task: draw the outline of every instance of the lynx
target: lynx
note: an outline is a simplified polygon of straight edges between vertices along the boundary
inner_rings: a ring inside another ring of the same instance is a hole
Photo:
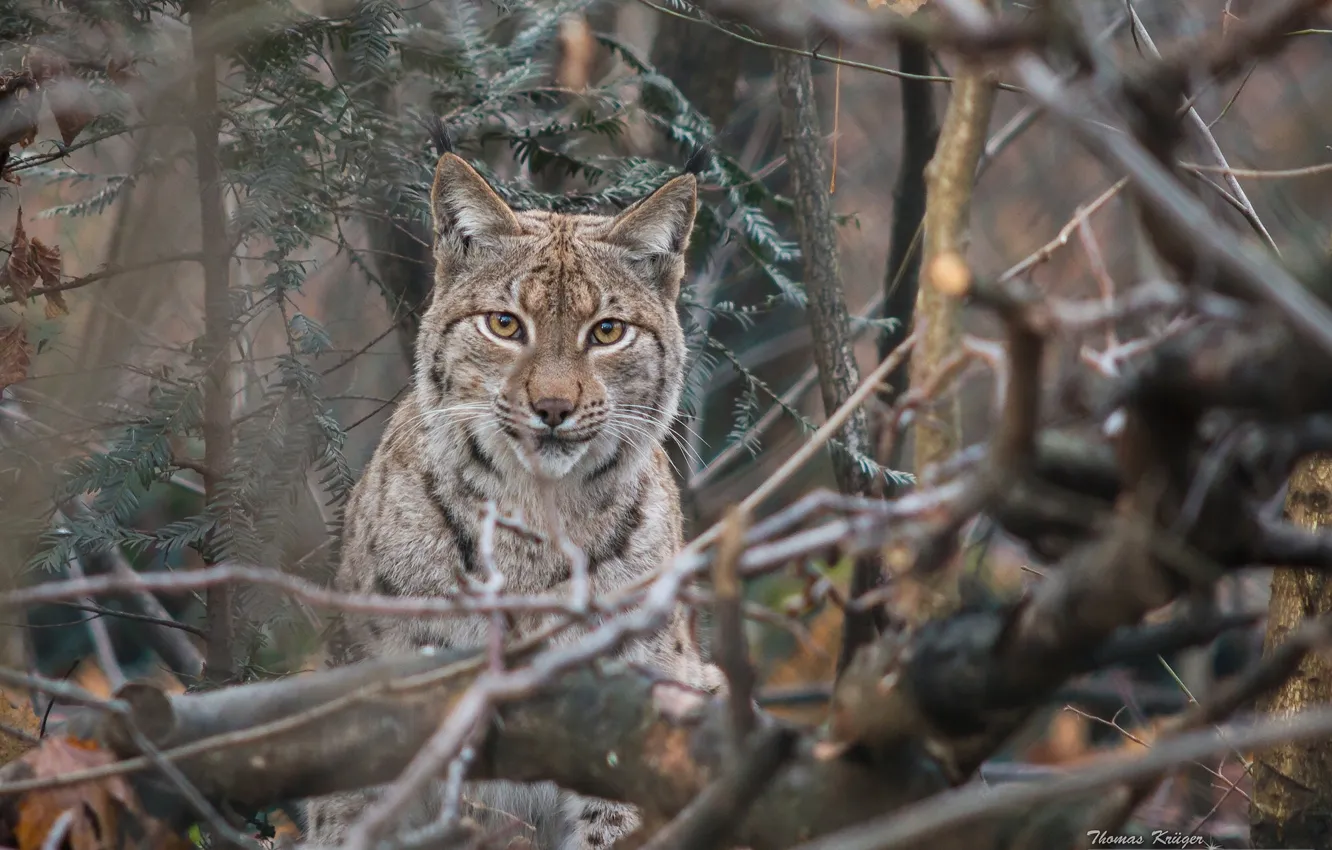
[[[435,290],[418,337],[413,388],[397,409],[346,510],[342,562],[334,585],[345,591],[401,595],[447,595],[458,589],[464,576],[485,577],[478,545],[488,504],[545,534],[544,541],[501,531],[494,536],[494,565],[504,575],[506,593],[567,593],[571,560],[555,545],[537,475],[554,488],[562,532],[586,554],[592,593],[602,594],[658,568],[681,544],[679,496],[663,446],[682,391],[685,343],[675,306],[697,203],[697,178],[684,172],[614,217],[512,210],[465,160],[446,151],[438,161],[431,192],[436,264]],[[469,784],[464,795],[486,828],[526,838],[540,850],[598,850],[635,829],[640,818],[632,807],[579,797],[554,787],[492,783]],[[483,646],[489,625],[484,617],[423,620],[366,617],[343,622],[344,645],[334,663],[433,647]],[[681,610],[663,631],[630,645],[622,655],[695,687],[718,691],[723,680],[715,667],[703,660]],[[334,847],[377,792],[372,790],[314,800],[309,808],[311,839]],[[441,809],[438,785],[417,807],[412,822],[425,823]],[[537,617],[518,620],[516,631],[528,634],[542,623]]]

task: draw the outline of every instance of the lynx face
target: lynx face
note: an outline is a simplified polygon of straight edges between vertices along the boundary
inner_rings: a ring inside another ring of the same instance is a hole
[[[432,190],[437,266],[435,292],[418,340],[416,378],[418,394],[432,434],[459,436],[472,454],[558,479],[575,472],[590,478],[628,456],[650,451],[664,438],[677,409],[686,350],[675,304],[696,207],[696,181],[692,175],[681,175],[616,217],[512,211],[469,165],[450,153],[439,160]]]

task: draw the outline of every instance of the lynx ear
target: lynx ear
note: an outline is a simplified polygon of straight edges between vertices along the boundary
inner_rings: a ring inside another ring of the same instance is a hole
[[[436,238],[439,243],[465,249],[474,239],[483,241],[497,237],[521,235],[521,227],[512,210],[475,170],[456,154],[446,153],[439,158],[431,191],[431,203]]]
[[[663,255],[681,257],[687,249],[695,218],[697,205],[697,181],[694,175],[687,173],[674,178],[647,197],[627,209],[616,218],[605,240],[622,246],[644,258]]]

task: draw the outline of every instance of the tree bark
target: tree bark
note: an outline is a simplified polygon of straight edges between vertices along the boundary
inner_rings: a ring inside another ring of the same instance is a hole
[[[911,361],[910,385],[922,385],[938,370],[940,363],[954,351],[957,343],[957,315],[961,299],[931,283],[933,262],[944,255],[964,253],[969,210],[977,164],[983,150],[995,96],[994,80],[981,67],[963,63],[955,75],[952,93],[934,157],[926,171],[927,202],[924,220],[924,240],[914,320],[922,332]],[[922,407],[915,421],[915,446],[913,470],[919,476],[927,466],[949,457],[960,443],[956,398],[942,405]]]
[[[1332,740],[1312,739],[1281,745],[1254,758],[1251,816],[1251,843],[1256,847],[1332,848]],[[1325,574],[1310,569],[1282,568],[1273,572],[1264,655],[1269,657],[1305,619],[1332,613],[1332,585]],[[1286,503],[1286,516],[1293,522],[1314,532],[1332,525],[1332,454],[1323,453],[1304,458],[1292,476]],[[1323,653],[1308,653],[1296,674],[1257,705],[1262,712],[1285,716],[1332,702],[1332,665]]]
[[[804,284],[808,299],[808,314],[824,409],[830,412],[838,408],[860,383],[860,374],[854,356],[848,314],[839,272],[837,240],[828,190],[828,171],[823,156],[823,136],[815,98],[810,58],[779,52],[774,59],[795,212],[795,223],[803,259]],[[868,494],[871,478],[847,451],[833,451],[834,473],[841,492]],[[859,409],[836,436],[847,449],[869,457],[866,414]]]
[[[803,259],[807,309],[824,410],[835,411],[861,382],[849,326],[849,317],[839,273],[837,238],[829,193],[828,170],[823,158],[823,137],[815,97],[810,57],[778,52],[775,61],[783,131],[790,170],[797,232]],[[857,410],[836,435],[844,449],[832,448],[833,471],[840,490],[848,494],[871,495],[876,479],[852,456],[872,457],[867,418],[862,408]],[[847,614],[837,670],[843,670],[856,650],[874,638],[881,620],[877,609]],[[853,568],[851,595],[857,597],[877,585],[882,574],[878,556],[862,554]]]
[[[948,107],[932,158],[924,171],[926,194],[923,221],[923,242],[918,264],[913,323],[918,334],[908,371],[909,386],[921,387],[929,383],[956,348],[961,294],[935,280],[937,263],[947,257],[964,258],[970,204],[978,162],[983,151],[996,91],[993,78],[981,67],[960,59]],[[914,426],[914,455],[912,470],[918,477],[931,465],[947,459],[958,449],[961,438],[960,411],[956,393],[950,393],[946,401],[927,400],[918,408]],[[918,623],[950,613],[959,603],[958,577],[951,571],[935,570],[918,579],[903,579],[893,606],[894,616],[903,622]]]

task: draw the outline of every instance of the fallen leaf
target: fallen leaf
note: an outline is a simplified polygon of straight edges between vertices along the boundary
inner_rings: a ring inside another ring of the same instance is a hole
[[[38,278],[38,271],[32,260],[30,244],[23,226],[21,206],[19,207],[7,262],[0,270],[0,289],[8,288],[19,300],[25,299]]]
[[[86,658],[78,664],[73,675],[68,678],[77,685],[99,697],[109,699],[112,693],[110,681],[96,661]]]
[[[6,728],[0,730],[0,764],[6,764],[32,750],[36,745],[35,741],[21,735],[28,735],[34,739],[40,736],[41,720],[33,710],[31,699],[25,695],[4,690],[0,692],[0,721]]]
[[[70,850],[102,850],[101,836],[116,836],[120,809],[136,810],[137,806],[133,793],[123,776],[112,776],[75,785],[32,791],[22,796],[18,804],[19,819],[15,833],[19,850],[39,850],[55,822],[67,811],[73,811],[73,821],[67,833],[66,843]],[[48,739],[22,759],[33,769],[33,779],[49,778],[109,764],[118,760],[113,753],[99,748],[93,743],[69,737]]]
[[[22,323],[6,328],[0,328],[0,389],[26,379],[31,362],[32,348],[28,341],[25,327]]]
[[[73,850],[101,850],[115,846],[120,819],[127,813],[134,818],[144,834],[140,846],[171,850],[185,850],[193,846],[161,822],[144,813],[135,793],[123,775],[114,775],[73,785],[31,791],[23,795],[18,802],[18,822],[14,832],[20,850],[40,850],[55,822],[70,811],[72,819],[63,847]],[[116,755],[92,742],[69,737],[45,738],[40,745],[22,758],[31,770],[33,779],[54,777],[111,764],[118,761]]]
[[[269,813],[267,817],[269,825],[273,827],[278,838],[287,837],[295,841],[303,837],[299,826],[280,808]]]

